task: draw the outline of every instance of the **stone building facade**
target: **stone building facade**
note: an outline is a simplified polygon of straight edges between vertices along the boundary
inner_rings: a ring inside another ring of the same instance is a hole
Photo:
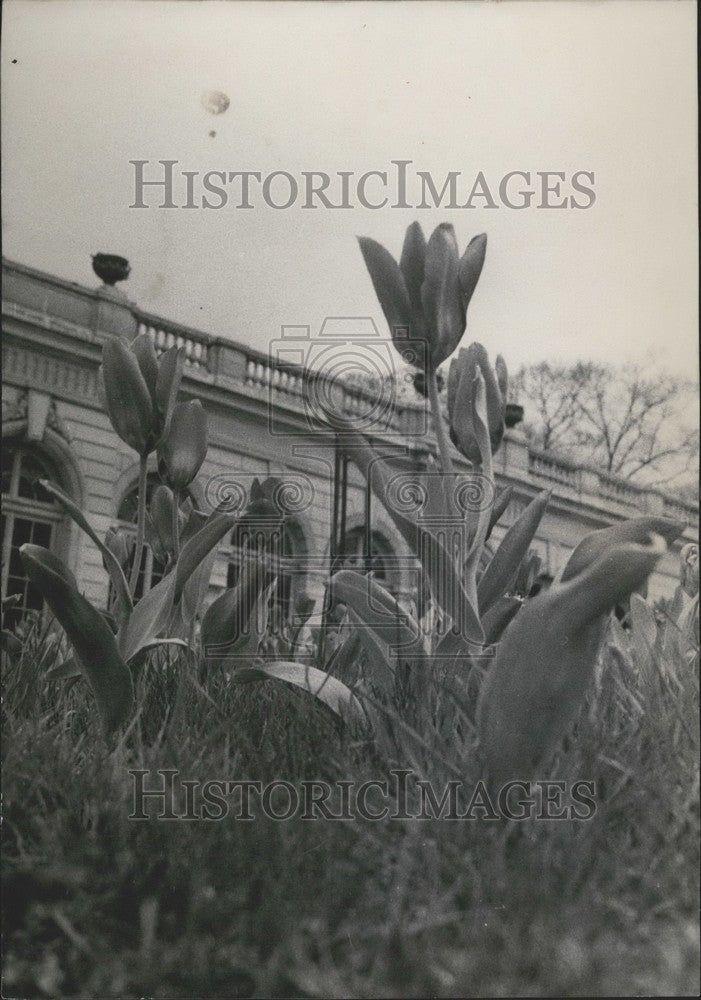
[[[280,476],[285,484],[287,517],[283,572],[278,598],[283,612],[303,594],[317,597],[328,573],[330,526],[338,520],[332,489],[337,461],[333,435],[319,425],[317,402],[326,400],[373,436],[402,472],[425,468],[434,447],[424,403],[406,393],[377,410],[377,400],[365,389],[316,375],[304,366],[311,351],[331,350],[344,336],[352,341],[359,329],[377,337],[371,321],[331,321],[313,338],[305,328],[284,328],[270,351],[263,352],[145,313],[114,287],[88,288],[16,263],[3,261],[3,595],[20,592],[24,605],[31,607],[36,598],[24,579],[16,549],[26,540],[49,546],[67,561],[87,598],[104,608],[108,601],[108,583],[97,548],[61,512],[36,481],[44,476],[55,481],[75,500],[101,537],[112,524],[131,522],[138,469],[137,457],[114,433],[99,400],[97,377],[104,337],[116,335],[130,339],[145,330],[160,351],[176,344],[185,348],[187,360],[181,396],[201,398],[208,414],[210,450],[191,497],[203,509],[224,499],[243,501],[255,477]],[[679,546],[698,537],[698,510],[668,495],[533,449],[517,427],[509,430],[495,460],[498,486],[514,485],[513,499],[502,523],[508,526],[537,492],[550,486],[554,493],[534,544],[542,560],[544,579],[554,578],[583,534],[641,512],[680,517],[686,525],[683,539],[668,553],[650,583],[651,596],[670,596],[677,583]],[[371,555],[377,573],[398,596],[406,598],[414,591],[415,563],[382,506],[373,499],[370,513],[371,535],[366,531],[368,498],[356,469],[349,465],[341,548],[349,561]],[[226,586],[239,557],[233,537],[221,543],[211,580],[212,596]],[[143,571],[153,577],[159,571],[151,556]],[[386,350],[381,337],[367,349]],[[498,528],[493,541],[497,544],[505,528]]]

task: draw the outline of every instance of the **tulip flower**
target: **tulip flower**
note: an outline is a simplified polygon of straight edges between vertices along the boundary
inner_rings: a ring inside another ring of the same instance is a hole
[[[574,718],[590,683],[609,612],[616,604],[641,586],[667,549],[667,543],[680,532],[682,526],[668,519],[638,518],[587,535],[573,553],[559,583],[525,603],[504,633],[496,658],[484,682],[479,698],[477,718],[481,747],[490,778],[497,782],[532,779],[538,763],[546,763]]]
[[[496,360],[494,371],[490,365],[486,349],[480,343],[473,343],[466,349],[461,349],[457,357],[451,362],[448,380],[448,410],[450,425],[450,436],[453,443],[464,456],[475,465],[482,463],[474,426],[473,411],[474,382],[479,369],[485,381],[487,420],[492,454],[498,450],[504,433],[506,400],[508,388],[508,375],[504,359],[499,355]]]
[[[466,311],[482,270],[486,249],[486,235],[479,235],[472,239],[461,259],[452,224],[442,224],[436,227],[427,244],[419,222],[414,222],[407,230],[399,265],[383,246],[372,239],[360,238],[359,244],[375,290],[394,339],[399,331],[408,332],[412,338],[425,341],[427,353],[423,367],[431,373],[453,353],[464,333],[466,321]]]
[[[146,334],[140,334],[130,345],[120,338],[112,337],[105,342],[103,349],[103,363],[100,370],[101,392],[110,421],[120,438],[142,456],[150,454],[156,447],[169,423],[182,376],[184,353],[183,349],[171,348],[158,359],[151,338]]]
[[[136,546],[129,586],[132,597],[135,592],[143,547],[145,523],[145,500],[147,477],[147,457],[158,445],[170,424],[182,375],[185,357],[185,350],[173,347],[158,358],[151,338],[146,334],[140,334],[129,346],[124,340],[114,337],[108,339],[103,346],[103,363],[99,372],[98,388],[113,427],[122,440],[136,450],[140,457]]]
[[[207,453],[207,417],[200,400],[193,400],[186,403],[181,403],[174,407],[169,426],[158,448],[159,471],[163,480],[177,493],[189,486],[198,473]]]

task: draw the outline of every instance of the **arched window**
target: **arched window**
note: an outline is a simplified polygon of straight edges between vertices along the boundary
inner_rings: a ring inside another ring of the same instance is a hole
[[[19,600],[5,612],[4,619],[5,628],[12,629],[29,610],[41,610],[43,602],[41,596],[31,584],[26,575],[19,554],[20,547],[27,542],[51,549],[55,542],[56,531],[63,518],[62,509],[41,486],[38,480],[45,479],[56,481],[57,477],[53,464],[38,447],[28,443],[8,441],[4,446],[2,481],[2,598],[16,596]]]
[[[299,575],[299,567],[296,559],[297,553],[293,542],[294,526],[287,520],[279,528],[269,534],[265,545],[251,537],[246,529],[241,526],[233,531],[230,541],[229,563],[227,571],[227,587],[232,588],[237,584],[243,559],[246,553],[258,552],[258,557],[263,559],[269,572],[275,576],[277,581],[275,590],[269,602],[269,629],[272,634],[281,635],[290,621],[295,593],[295,580]]]
[[[347,532],[343,540],[339,556],[340,566],[347,569],[355,569],[362,573],[370,572],[377,581],[389,587],[390,581],[390,558],[392,551],[390,545],[380,533],[372,531],[369,538],[370,545],[368,550],[366,531],[362,525]]]

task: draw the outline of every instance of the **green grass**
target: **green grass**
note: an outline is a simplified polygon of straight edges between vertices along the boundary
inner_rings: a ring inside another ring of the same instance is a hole
[[[431,699],[407,708],[408,729],[393,721],[374,737],[345,731],[327,711],[303,693],[280,684],[232,686],[221,675],[199,682],[193,664],[182,656],[148,669],[139,684],[139,717],[121,743],[105,745],[87,688],[45,680],[56,651],[30,636],[20,664],[5,664],[4,761],[5,996],[162,997],[317,997],[681,995],[698,992],[698,673],[679,663],[664,663],[645,681],[621,654],[605,649],[594,689],[551,772],[558,777],[596,780],[600,799],[595,817],[587,822],[291,821],[137,822],[127,819],[132,805],[129,768],[178,768],[184,778],[305,779],[382,779],[394,767],[410,767],[439,786],[459,772],[469,786],[480,774],[471,721],[472,701],[452,678],[436,679]]]

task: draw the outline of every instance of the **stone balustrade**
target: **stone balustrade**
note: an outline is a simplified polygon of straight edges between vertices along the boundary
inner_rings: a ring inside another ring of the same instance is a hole
[[[159,318],[138,312],[136,316],[137,322],[137,330],[139,334],[146,333],[152,340],[158,355],[174,346],[185,350],[186,364],[194,368],[208,370],[208,350],[211,339],[199,332],[173,323],[169,323]]]
[[[90,289],[22,265],[3,261],[3,313],[28,331],[53,331],[62,337],[100,344],[108,334],[132,337],[145,332],[152,338],[158,354],[174,345],[186,349],[186,373],[196,381],[203,380],[229,391],[259,397],[299,413],[315,399],[332,399],[335,410],[359,421],[375,408],[377,433],[388,432],[407,436],[420,435],[425,422],[425,400],[401,397],[376,407],[377,400],[370,389],[360,385],[337,382],[331,387],[319,384],[319,375],[300,366],[279,361],[267,353],[143,312],[121,292],[110,288]],[[596,502],[621,514],[634,511],[662,514],[681,519],[690,529],[698,531],[698,508],[673,496],[620,478],[600,470],[580,466],[564,457],[530,447],[524,435],[516,429],[508,431],[495,468],[502,477],[531,481],[534,485],[553,486],[556,492],[578,501]],[[424,446],[432,444],[424,438]]]

